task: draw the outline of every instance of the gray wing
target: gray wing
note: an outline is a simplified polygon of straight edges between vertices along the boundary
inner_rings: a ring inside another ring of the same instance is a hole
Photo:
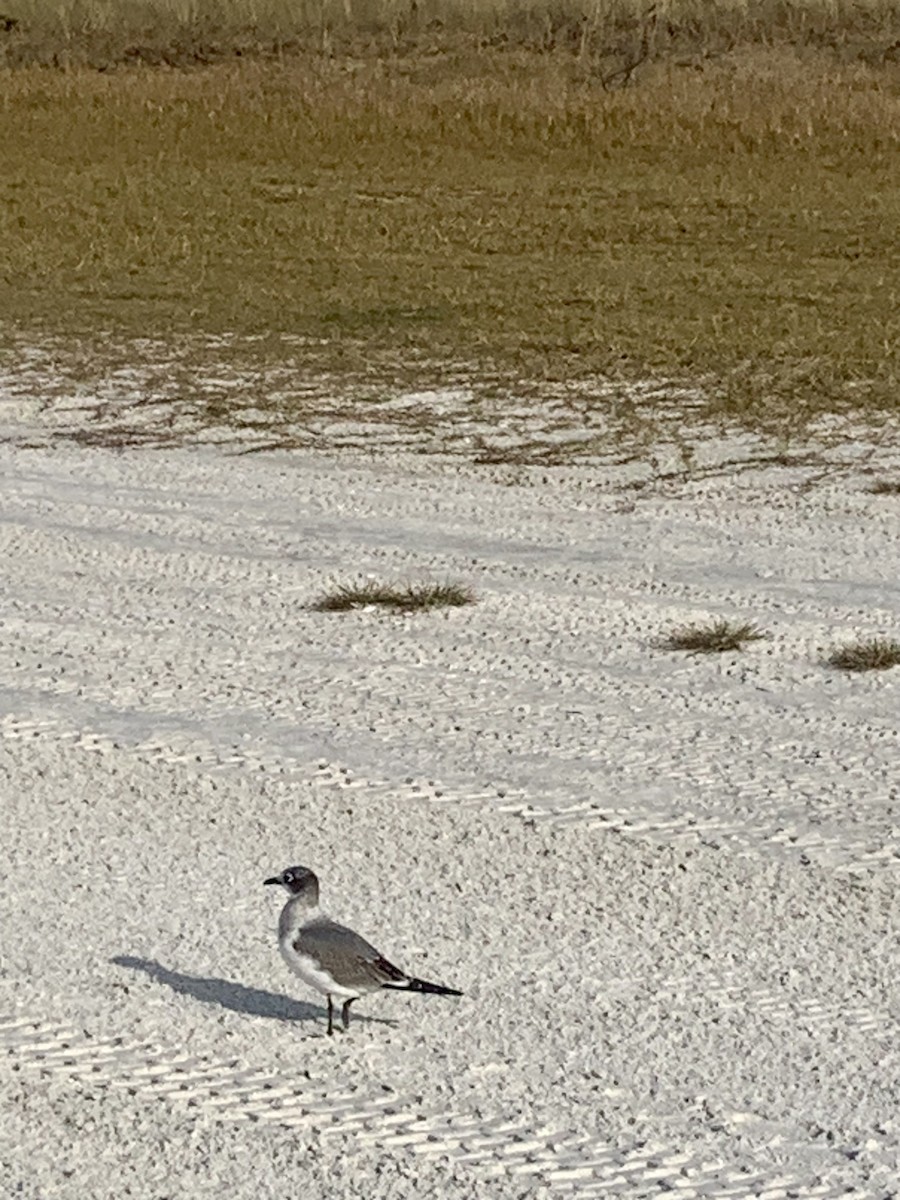
[[[386,960],[371,944],[352,930],[326,918],[309,922],[298,933],[292,945],[299,954],[308,955],[318,961],[334,980],[349,988],[373,989],[406,980],[405,973]]]

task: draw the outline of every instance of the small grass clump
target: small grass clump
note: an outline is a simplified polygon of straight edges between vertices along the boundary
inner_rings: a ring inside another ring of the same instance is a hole
[[[396,586],[367,581],[362,583],[341,585],[312,603],[311,610],[318,612],[343,612],[371,606],[379,606],[397,612],[409,612],[444,607],[456,607],[474,603],[474,595],[467,586],[452,582]]]
[[[881,637],[875,637],[859,640],[841,647],[836,647],[828,657],[828,664],[836,668],[847,671],[883,670],[900,664],[900,640]]]
[[[750,623],[735,623],[722,618],[708,625],[693,625],[680,627],[667,636],[661,644],[663,649],[680,650],[698,653],[714,653],[739,650],[747,643],[763,639],[768,635]]]
[[[874,482],[869,489],[871,493],[879,495],[900,495],[900,480],[887,480],[885,479]]]

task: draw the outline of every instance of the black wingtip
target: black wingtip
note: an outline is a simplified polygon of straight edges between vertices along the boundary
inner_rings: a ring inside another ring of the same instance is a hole
[[[428,982],[417,978],[408,978],[402,982],[394,984],[385,984],[386,987],[423,993],[453,996],[463,996],[461,991],[441,985]]]

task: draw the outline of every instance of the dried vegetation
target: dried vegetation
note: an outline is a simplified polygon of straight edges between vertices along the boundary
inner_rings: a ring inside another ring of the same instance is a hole
[[[889,669],[900,664],[900,640],[884,637],[874,637],[861,639],[834,649],[828,657],[828,663],[835,668],[852,672]]]
[[[699,653],[718,653],[741,650],[749,643],[767,638],[767,634],[752,624],[720,619],[705,625],[687,625],[674,630],[661,641],[661,648]]]
[[[446,607],[458,607],[474,603],[475,598],[472,590],[464,585],[452,582],[398,585],[385,584],[372,581],[339,585],[310,604],[311,611],[322,612],[343,612],[372,607],[381,607],[391,611],[404,613]]]
[[[434,0],[292,3],[281,0],[156,0],[115,6],[93,0],[2,0],[0,92],[0,304],[7,319],[73,338],[227,332],[305,338],[319,369],[341,378],[419,361],[432,383],[444,362],[498,379],[554,380],[604,376],[703,380],[722,418],[797,427],[823,412],[897,409],[900,334],[897,159],[900,142],[900,13],[894,3],[678,0],[662,5],[538,0],[522,5]]]

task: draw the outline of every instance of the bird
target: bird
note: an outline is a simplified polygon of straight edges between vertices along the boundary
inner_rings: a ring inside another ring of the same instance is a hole
[[[383,989],[461,997],[463,992],[408,975],[385,958],[375,947],[354,931],[332,920],[319,910],[319,881],[314,871],[299,865],[286,868],[280,874],[264,880],[264,885],[282,885],[290,895],[281,912],[278,925],[279,949],[289,969],[327,998],[328,1036],[334,1033],[334,999],[342,1001],[341,1018],[344,1030],[349,1029],[351,1004],[363,995]]]

